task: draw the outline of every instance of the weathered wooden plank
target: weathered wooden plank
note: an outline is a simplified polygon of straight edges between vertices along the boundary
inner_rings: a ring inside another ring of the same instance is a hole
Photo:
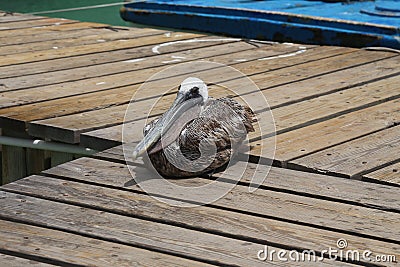
[[[54,151],[50,152],[50,163],[51,167],[53,167],[59,165],[63,163],[68,162],[74,159],[74,155],[69,153],[57,152],[52,152]]]
[[[275,121],[276,133],[282,133],[336,117],[357,110],[359,110],[391,100],[396,99],[400,97],[400,91],[397,89],[400,82],[400,75],[389,78],[380,80],[344,90],[323,95],[318,97],[273,109],[272,113]],[[263,136],[271,135],[273,129],[262,129]],[[260,134],[257,130],[255,133],[251,133],[250,137],[260,138]],[[262,117],[262,112],[259,116]]]
[[[1,59],[0,66],[2,66],[32,62],[60,58],[65,58],[84,54],[109,51],[114,50],[128,49],[137,46],[143,46],[147,42],[153,43],[155,42],[160,43],[165,41],[168,37],[157,35],[155,36],[150,36],[139,38],[130,39],[124,40],[117,40],[104,43],[100,43],[77,46],[71,47],[66,47],[61,49],[53,50],[39,51],[22,53],[15,55],[9,55],[1,56],[0,59]],[[182,39],[194,38],[204,36],[200,34],[184,33],[180,33],[178,37],[175,33],[175,37]],[[172,41],[169,38],[168,41]]]
[[[294,195],[285,193],[261,190],[249,194],[248,188],[244,186],[237,186],[227,196],[216,201],[212,205],[222,205],[238,211],[246,211],[259,216],[266,216],[309,225],[316,226],[347,233],[355,233],[381,239],[398,240],[399,236],[392,229],[398,229],[399,214],[340,203]],[[95,201],[94,205],[105,208],[112,203],[119,203],[112,208],[117,211],[123,209],[123,205],[131,206],[132,192],[121,191],[114,189],[96,187],[75,182],[68,182],[67,185],[56,179],[36,176],[27,178],[3,186],[7,189],[37,196],[46,195],[47,198],[68,201],[75,197],[74,203],[91,203]],[[209,182],[208,180],[184,180],[188,185],[190,181],[192,186],[199,186]],[[146,180],[152,174],[140,167],[135,168],[140,168],[135,175],[146,175]],[[174,192],[168,192],[169,188],[163,188],[163,195]],[[368,227],[354,228],[354,225],[368,225]],[[156,209],[152,206],[152,212],[157,213]],[[101,196],[101,200],[96,200],[97,196]],[[132,176],[126,176],[130,181]],[[140,199],[145,196],[137,195]],[[96,191],[96,195],[89,193]],[[219,187],[225,184],[218,183]],[[65,196],[61,195],[66,193],[66,189],[68,193]],[[110,194],[114,195],[109,199]],[[126,203],[120,205],[122,201]]]
[[[30,135],[38,137],[44,137],[68,143],[80,143],[80,133],[115,125],[123,123],[128,104],[124,104],[118,106],[65,116],[47,119],[30,123],[28,126],[28,131]],[[157,113],[164,111],[168,107],[175,97],[175,95],[168,95],[162,99],[169,104],[163,105],[164,109],[157,109]],[[219,90],[215,88],[216,89],[210,90],[210,96],[223,96],[230,93],[224,89]],[[120,94],[120,101],[128,98],[131,94],[128,90]],[[113,99],[109,91],[105,91],[104,97],[109,97]],[[148,111],[144,108],[142,117],[146,117]],[[134,125],[138,125],[143,124],[143,120],[141,120]],[[139,109],[139,105],[144,103],[139,102],[137,106]],[[141,116],[141,113],[136,115]],[[141,136],[139,133],[137,137]],[[103,104],[105,104],[103,99]]]
[[[158,266],[162,265],[173,266],[186,266],[191,265],[200,266],[204,266],[204,264],[189,260],[168,255],[128,246],[85,237],[56,230],[52,230],[35,226],[0,220],[0,233],[2,242],[0,242],[1,249],[14,252],[20,253],[34,257],[43,258],[53,261],[58,265],[66,265],[66,264],[90,266],[108,266],[112,265],[123,266]]]
[[[64,118],[69,126],[73,120],[73,115],[72,117],[46,120],[41,123],[47,126],[52,126],[53,130],[56,128],[65,129],[67,125],[64,125]],[[118,123],[115,118],[117,114],[112,111],[117,108],[110,108],[110,121],[107,122],[107,117],[103,115],[108,113],[105,109],[105,113],[101,113],[101,120],[104,124],[103,127]],[[222,75],[225,79],[229,79],[226,74],[220,74],[215,69],[210,71],[206,71],[196,72],[196,75],[201,77],[202,75],[206,78],[211,79],[210,77],[218,77],[218,75]],[[87,129],[78,130],[79,132],[83,132],[94,129],[99,128],[101,126],[90,127],[88,123],[83,123],[82,118],[79,118],[79,122],[89,127],[85,128]],[[31,133],[36,135],[38,133],[44,132],[43,129],[37,130],[33,130],[36,125],[31,127]],[[123,107],[120,107],[120,119],[119,123],[121,123],[123,118],[123,114],[125,114],[125,111]],[[88,113],[87,118],[91,117],[90,118],[91,123],[96,123],[95,116],[90,116]],[[78,133],[76,130],[74,133],[74,139],[79,137]],[[168,82],[163,80],[163,85],[168,84]],[[154,88],[159,88],[159,85],[154,85]],[[92,114],[99,113],[97,110],[96,112],[92,112]],[[152,96],[150,91],[148,96]],[[50,138],[59,138],[57,137],[49,137]],[[159,91],[158,89],[153,91]],[[149,99],[148,102],[152,102]],[[78,129],[75,126],[74,129]],[[62,134],[56,134],[59,136]],[[234,79],[238,78],[232,77]],[[70,142],[71,138],[70,139],[68,142]],[[234,82],[238,82],[237,80]],[[61,135],[64,136],[64,134]],[[79,142],[79,140],[76,141]]]
[[[119,103],[127,103],[130,99],[133,93],[130,86],[111,90],[105,91],[94,94],[87,94],[83,97],[79,95],[77,96],[50,101],[37,104],[26,105],[21,107],[15,107],[7,109],[2,109],[0,113],[9,113],[7,116],[11,116],[10,111],[22,119],[27,120],[27,116],[30,116],[32,120],[44,119],[49,117],[53,117],[61,115],[65,115],[73,113],[103,108],[112,105],[116,105]],[[91,85],[92,90],[98,90],[113,83],[112,80],[105,82],[103,78],[98,84]],[[41,109],[41,116],[37,111],[33,112],[36,108]],[[2,125],[7,128],[7,122],[2,121]],[[75,87],[78,94],[81,89],[80,87]],[[85,101],[84,105],[76,105],[77,102],[83,104]],[[20,127],[26,123],[23,121],[19,121],[22,123]],[[10,127],[19,127],[12,122],[14,125]],[[55,95],[59,94],[59,91],[55,91]],[[146,70],[148,73],[154,70]],[[137,88],[141,85],[136,85],[135,88]],[[231,47],[235,50],[239,48]],[[71,87],[68,91],[72,92]],[[8,102],[5,98],[1,99]],[[50,115],[48,117],[44,114]],[[61,109],[59,108],[65,106]],[[42,93],[44,93],[42,89]]]
[[[32,75],[26,79],[35,79],[35,77],[46,79],[46,77],[37,76],[35,75],[41,74],[46,75],[46,73],[62,70],[70,70],[70,71],[59,73],[57,72],[51,74],[57,78],[50,81],[47,75],[47,81],[45,84],[53,84],[58,82],[84,79],[88,74],[88,77],[94,77],[99,76],[93,71],[88,73],[83,69],[78,69],[82,67],[88,67],[92,69],[98,66],[100,74],[105,75],[101,73],[107,70],[102,66],[100,64],[124,61],[125,68],[130,68],[131,65],[140,64],[133,60],[145,57],[155,55],[151,50],[158,41],[155,39],[147,44],[143,42],[128,49],[118,50],[114,50],[96,53],[92,53],[65,58],[45,60],[46,61],[32,62],[23,64],[24,68],[19,65],[4,66],[0,68],[0,78],[7,78],[18,77],[26,75]],[[167,52],[174,52],[186,50],[190,45],[186,43],[179,43],[177,44],[166,48]],[[213,44],[203,43],[205,44],[193,44],[199,46],[209,46]],[[183,37],[179,34],[178,32],[178,37]],[[166,33],[165,37],[170,36]],[[108,72],[109,75],[114,72]],[[4,86],[1,91],[5,90]],[[84,73],[83,77],[80,73]],[[91,72],[93,76],[89,76]],[[68,78],[61,78],[65,76]],[[75,77],[80,76],[80,78]]]
[[[282,134],[276,136],[276,147],[275,159],[283,165],[292,160],[330,147],[350,140],[359,137],[384,129],[396,123],[400,120],[400,110],[399,106],[400,100],[397,99],[350,113],[325,121],[314,124]],[[254,148],[251,152],[252,155],[260,155],[258,144],[265,141],[253,141]]]
[[[22,29],[26,28],[30,29],[31,28],[49,26],[65,24],[69,24],[77,22],[77,21],[60,18],[42,18],[44,19],[33,20],[29,22],[24,21],[20,21],[14,22],[13,21],[9,22],[5,22],[0,24],[0,31],[6,31],[4,30],[10,31],[18,29]]]
[[[363,179],[377,180],[378,181],[400,184],[400,162],[392,165],[390,165],[384,168],[379,169],[373,172],[369,173],[363,175]]]
[[[70,204],[81,205],[114,213],[122,214],[174,225],[186,228],[214,233],[255,242],[263,244],[265,243],[280,244],[285,246],[301,248],[305,245],[310,248],[318,248],[317,251],[329,247],[334,247],[338,238],[346,238],[351,245],[362,249],[368,248],[373,242],[376,253],[383,251],[398,255],[399,251],[398,245],[375,240],[377,231],[371,239],[351,234],[362,231],[374,231],[375,225],[373,221],[379,217],[380,211],[368,211],[369,221],[361,227],[353,228],[356,222],[352,221],[352,229],[349,233],[335,232],[347,223],[341,212],[337,214],[331,225],[335,225],[334,229],[319,229],[304,225],[285,222],[280,213],[276,213],[272,218],[268,216],[254,216],[259,213],[265,213],[274,206],[283,210],[287,208],[274,196],[276,202],[271,207],[269,201],[258,202],[254,197],[256,195],[248,193],[247,188],[239,193],[245,196],[242,197],[230,193],[222,199],[216,202],[210,207],[201,206],[194,209],[183,208],[169,205],[142,194],[137,194],[130,190],[124,191],[83,184],[70,181],[60,180],[37,176],[20,180],[5,187],[9,191],[19,191],[34,196],[41,197],[45,195],[48,200],[56,199]],[[327,213],[321,213],[316,218],[307,211],[302,217],[309,217],[316,224],[322,225],[326,228],[326,224],[320,224],[321,217],[326,219]],[[346,213],[360,217],[359,209],[346,207]],[[196,186],[200,185],[202,181],[193,179],[188,183]],[[387,218],[381,221],[388,226],[388,221],[395,220],[396,214],[394,213],[391,219]],[[253,216],[242,214],[243,209],[251,212]],[[119,177],[119,185],[121,179],[129,181],[128,177]],[[302,210],[297,210],[294,214],[302,214]],[[255,211],[257,203],[264,208],[257,207],[257,213]],[[296,203],[295,198],[287,203]],[[303,203],[311,211],[311,206]],[[218,208],[227,206],[229,210]],[[91,187],[86,190],[80,191],[86,187]],[[31,187],[36,183],[35,190]],[[132,186],[125,184],[125,188]],[[357,223],[361,223],[359,218]],[[47,193],[43,194],[44,189]]]
[[[374,75],[391,75],[395,69],[386,67],[400,62],[398,58],[384,60],[377,65],[377,63],[373,63],[362,66],[362,69],[357,68],[336,72],[315,78],[308,79],[294,83],[289,86],[283,86],[265,90],[263,92],[270,104],[280,107],[272,110],[275,119],[277,130],[282,132],[299,127],[303,127],[309,124],[328,119],[341,114],[347,112],[396,97],[398,92],[397,87],[399,76],[369,83],[345,90],[347,87],[351,86],[351,82],[357,83],[364,82],[371,78],[379,78]],[[109,148],[121,143],[122,124],[108,128],[86,133],[82,135],[82,139],[85,145],[97,145],[102,148]],[[317,79],[322,86],[314,87],[310,87],[310,84],[315,84]],[[266,135],[270,134],[270,130],[263,127],[263,134]],[[362,78],[350,78],[356,76],[361,71],[363,71]],[[314,94],[323,96],[309,100],[308,99]],[[281,106],[286,102],[295,102],[296,103],[286,106]],[[259,131],[251,134],[252,137],[259,137]],[[330,82],[329,86],[323,86],[323,81]],[[302,90],[295,91],[299,86]],[[384,68],[390,70],[389,72],[385,72]],[[308,100],[303,102],[297,102],[295,101]],[[262,113],[257,116],[263,117]],[[339,79],[343,75],[343,80]],[[343,86],[343,81],[347,83]],[[328,95],[329,91],[333,93]]]
[[[2,145],[2,179],[1,184],[9,183],[21,178],[27,176],[26,161],[26,152],[24,148],[5,145]]]
[[[12,13],[11,14],[5,15],[0,15],[0,23],[10,22],[25,21],[36,20],[40,19],[44,19],[45,17],[33,15],[28,14],[24,14]]]
[[[147,247],[184,257],[203,259],[220,265],[239,266],[264,266],[265,263],[257,259],[257,252],[262,249],[262,245],[249,241],[244,241],[171,225],[99,211],[50,201],[3,192],[4,199],[1,201],[4,208],[0,213],[4,218],[21,221],[47,227],[55,228],[79,234],[90,235],[91,237],[122,242],[134,246]],[[275,256],[273,266],[282,266],[286,263],[280,262]],[[276,246],[269,248],[279,250]]]
[[[19,38],[24,37],[28,39],[33,36],[38,35],[52,33],[56,33],[60,34],[65,32],[74,31],[82,29],[104,28],[109,26],[105,24],[86,22],[77,22],[73,23],[48,26],[38,27],[23,29],[18,29],[7,31],[0,31],[0,39],[8,38],[12,39],[15,38]]]
[[[60,40],[68,38],[73,38],[85,36],[94,35],[97,33],[106,33],[110,31],[106,29],[79,28],[74,31],[67,31],[60,35],[58,32],[51,31],[40,34],[29,36],[29,38],[27,41],[27,36],[20,36],[0,37],[0,48],[2,49],[5,47],[16,45],[20,45],[33,43],[48,42],[54,40]]]
[[[37,267],[46,267],[57,266],[55,265],[54,265],[28,259],[18,257],[4,254],[0,253],[0,260],[1,264],[5,266],[16,267],[30,266]]]
[[[398,204],[398,194],[397,190],[389,186],[361,182],[357,180],[342,179],[324,175],[302,172],[281,168],[271,167],[269,172],[260,189],[261,190],[284,191],[319,198],[331,199],[335,201],[347,203],[355,203],[367,207],[373,207],[379,209],[400,211]],[[81,158],[44,171],[43,173],[53,175],[98,183],[102,180],[101,184],[114,186],[123,187],[129,177],[122,149],[122,145],[99,153],[104,160],[100,160],[89,158]],[[229,168],[238,172],[233,171],[223,174],[217,173],[212,176],[217,177],[223,177],[229,182],[234,182],[238,179],[230,175],[233,173],[243,173],[241,181],[243,185],[249,185],[251,179],[256,171],[257,165],[253,163],[239,162]],[[110,159],[113,160],[117,159],[120,163],[109,162]]]
[[[45,79],[45,82],[35,81],[39,85],[44,85],[83,79],[100,75],[106,75],[121,72],[125,72],[120,68],[115,68],[114,65],[122,67],[126,70],[132,69],[142,64],[147,68],[147,60],[143,63],[143,57],[157,56],[151,50],[154,44],[150,44],[129,49],[111,51],[70,57],[67,59],[57,59],[39,62],[35,62],[24,64],[25,69],[17,68],[16,65],[0,67],[4,72],[0,74],[2,78],[14,78],[20,75],[22,79],[35,79],[36,77]],[[225,42],[217,42],[213,44],[209,43],[179,43],[168,47],[166,53],[180,52],[179,55],[168,55],[171,56],[185,56],[182,54],[190,53],[190,47],[206,47],[220,44]],[[54,80],[49,79],[49,71],[55,76]],[[109,71],[103,64],[111,64]],[[98,68],[98,73],[94,72],[95,68]],[[15,80],[10,84],[14,84]],[[31,86],[27,87],[25,82],[26,89]],[[24,88],[20,86],[18,89]],[[168,58],[169,61],[173,58]]]
[[[43,170],[51,167],[50,164],[50,154],[48,151],[35,149],[27,148],[26,149],[26,155],[27,175],[38,174]]]
[[[7,46],[17,45],[21,45],[35,43],[47,42],[71,38],[77,38],[85,36],[90,36],[98,34],[106,34],[112,32],[116,32],[112,28],[102,27],[93,28],[91,27],[86,27],[82,28],[77,26],[78,28],[67,31],[63,31],[61,35],[58,31],[52,31],[44,32],[37,34],[26,36],[27,35],[19,36],[20,35],[0,38],[0,47]],[[151,32],[154,34],[160,34],[164,33],[164,31],[152,29],[147,28],[146,31],[150,33]],[[136,32],[136,28],[132,28],[132,32]],[[83,25],[87,25],[86,23]]]
[[[301,78],[305,78],[331,71],[339,70],[348,66],[348,64],[353,65],[361,64],[392,57],[394,53],[386,53],[384,54],[376,52],[366,54],[358,52],[351,53],[352,56],[347,55],[343,55],[343,50],[332,49],[330,55],[336,54],[336,56],[325,58],[325,54],[318,50],[313,53],[314,49],[297,57],[298,64],[305,64],[300,68],[305,70],[298,72],[299,67],[291,65],[287,70],[287,72],[283,72],[280,68],[288,66],[288,58],[285,62],[277,61],[260,61],[255,64],[252,61],[248,62],[235,62],[235,68],[247,75],[255,75],[251,77],[261,88],[282,84],[282,75],[291,77],[285,77],[285,83],[298,80]],[[16,79],[7,80],[2,81],[4,85],[3,91],[26,88],[41,85],[45,85],[41,81],[43,77],[36,77],[40,84],[35,84],[35,80],[30,79],[32,84],[25,82],[31,77],[28,77],[21,82],[26,86],[22,86]],[[118,86],[123,86],[132,80],[126,80],[130,75],[141,76],[140,73],[131,73],[126,70],[124,74],[120,74],[110,77],[116,81]],[[151,38],[151,44],[169,41],[173,41],[164,36],[158,40],[154,40],[157,36],[140,39],[143,41],[137,42],[137,46],[141,46],[145,45],[148,38]],[[139,67],[144,63],[147,68],[149,63],[144,60],[142,54],[139,59]],[[313,70],[313,73],[310,68],[315,68],[315,64],[319,64],[324,67],[318,71]],[[220,38],[210,37],[206,37],[202,39],[217,40],[212,42],[217,44]],[[182,39],[188,39],[194,37],[186,34],[186,38],[182,38],[182,34],[176,32],[176,35]],[[168,63],[164,59],[157,62],[159,66],[161,62],[164,66]],[[90,78],[82,81],[82,83],[91,82]],[[225,55],[225,61],[218,61],[218,63],[227,64]],[[261,78],[266,75],[268,79],[267,82]],[[344,50],[346,54],[354,50]],[[163,48],[164,53],[168,51],[169,45],[167,49]],[[91,45],[87,45],[82,47],[87,49]],[[277,70],[274,72],[263,73],[272,70]],[[294,70],[297,70],[298,74],[294,75]],[[288,52],[292,52],[294,47],[292,47]],[[176,59],[170,63],[179,62]],[[101,51],[92,50],[92,53]],[[131,59],[137,59],[131,55]],[[314,57],[310,59],[311,53]],[[174,41],[180,40],[177,37]],[[231,63],[233,58],[229,58]],[[238,55],[240,58],[244,55]],[[175,58],[169,58],[170,61]],[[152,52],[149,49],[148,53]],[[269,56],[267,51],[266,56]],[[293,58],[291,61],[296,61]],[[48,76],[53,74],[46,74]],[[105,44],[111,44],[111,42]]]
[[[137,76],[136,80],[131,78],[130,83],[134,83],[144,82],[145,76],[160,70],[166,66],[203,58],[211,57],[222,54],[220,53],[236,55],[232,53],[238,53],[255,48],[248,44],[242,42],[238,42],[233,39],[228,39],[224,41],[206,42],[194,42],[182,44],[179,46],[172,46],[166,49],[167,54],[157,55],[151,51],[154,44],[149,45],[129,50],[121,61],[97,65],[39,74],[24,76],[19,80],[15,77],[2,79],[4,86],[3,91],[7,97],[13,97],[13,93],[6,93],[5,91],[17,90],[29,95],[38,90],[34,87],[39,87],[44,90],[51,91],[62,83],[74,88],[73,84],[86,85],[90,85],[106,76],[120,74],[115,78],[119,78],[124,74]],[[112,88],[110,84],[106,84],[101,88]],[[144,71],[142,70],[151,68],[155,69],[151,71]],[[120,86],[127,85],[126,79]],[[208,40],[211,38],[199,38],[199,40]],[[86,89],[82,88],[81,93],[85,93]],[[18,99],[18,92],[15,93],[16,99]],[[176,40],[181,40],[180,34],[176,34],[180,37]],[[277,50],[269,53],[279,53]],[[172,35],[171,40],[176,39]],[[50,100],[45,98],[44,98],[40,100]],[[220,49],[224,49],[222,53]],[[35,101],[34,97],[31,101]]]
[[[310,169],[328,173],[344,175],[350,178],[361,179],[363,174],[379,168],[379,167],[400,159],[399,150],[400,152],[400,127],[397,126],[360,138],[309,155],[289,162],[289,167]]]
[[[400,57],[389,58],[379,61],[372,62],[364,65],[351,67],[337,72],[333,72],[292,83],[277,86],[264,91],[264,94],[268,100],[271,107],[278,107],[305,100],[332,92],[346,89],[355,86],[360,86],[373,81],[386,78],[392,76],[399,75]]]
[[[43,40],[40,42],[26,42],[21,44],[9,46],[0,46],[0,56],[24,53],[27,52],[31,52],[55,49],[54,50],[77,46],[102,43],[119,40],[120,41],[124,41],[144,36],[155,35],[154,31],[143,28],[144,29],[138,29],[134,31],[126,31],[116,32],[105,29],[98,29],[92,30],[92,35],[77,36],[75,35],[80,32],[67,32],[75,34],[73,38],[65,37],[63,33],[64,38],[59,40],[51,40],[47,41]],[[156,33],[162,34],[160,33],[156,31]]]

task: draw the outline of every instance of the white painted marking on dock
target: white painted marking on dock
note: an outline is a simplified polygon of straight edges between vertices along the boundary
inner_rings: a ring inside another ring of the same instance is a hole
[[[136,59],[126,60],[122,62],[128,63],[132,63],[139,62],[145,60],[145,58],[138,58]]]
[[[286,54],[284,54],[276,56],[267,57],[258,59],[258,60],[262,61],[266,60],[270,60],[274,59],[290,57],[298,55],[303,53],[307,51],[306,49],[301,49],[301,50],[294,52]]]
[[[209,42],[228,41],[240,41],[243,39],[237,38],[219,38],[217,39],[193,39],[176,41],[163,43],[155,46],[152,48],[152,52],[156,54],[160,54],[159,49],[162,47],[180,43],[186,43],[205,42]]]
[[[182,60],[178,59],[172,59],[174,60],[166,61],[162,61],[163,64],[174,63],[175,62],[179,62]]]
[[[171,56],[171,58],[178,59],[184,59],[187,57],[177,56]]]
[[[100,82],[96,83],[96,85],[102,85],[106,83],[107,82]]]
[[[164,34],[166,37],[171,37],[171,33],[169,32],[168,32]]]
[[[98,39],[97,42],[105,42],[105,40],[103,39]]]
[[[248,60],[246,59],[237,59],[234,61],[239,62],[244,62]]]
[[[58,48],[57,46],[55,46],[51,48],[55,49],[59,49]]]
[[[249,42],[259,43],[268,44],[272,45],[279,44],[279,42],[271,41],[258,40],[254,39],[250,39]]]

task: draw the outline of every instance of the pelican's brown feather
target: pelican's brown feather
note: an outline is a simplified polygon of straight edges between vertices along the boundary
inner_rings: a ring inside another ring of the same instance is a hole
[[[178,178],[196,176],[203,174],[210,173],[226,165],[237,151],[237,149],[245,139],[248,132],[255,131],[252,124],[257,120],[252,110],[247,106],[243,106],[233,99],[227,98],[214,99],[210,98],[204,108],[199,117],[187,123],[181,132],[177,140],[166,147],[154,153],[149,148],[149,159],[157,171],[162,175],[168,177],[174,177]],[[212,162],[208,166],[200,171],[193,171],[183,170],[174,166],[166,157],[165,152],[172,156],[172,160],[178,157],[180,153],[194,165],[200,166],[206,162]],[[209,157],[201,157],[200,148],[201,142],[216,144],[216,154]],[[156,123],[156,119],[149,123],[144,130],[145,136]]]

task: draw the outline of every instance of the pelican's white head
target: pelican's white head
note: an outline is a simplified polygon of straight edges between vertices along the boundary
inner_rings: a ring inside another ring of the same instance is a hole
[[[133,159],[135,159],[143,153],[153,145],[158,142],[162,135],[168,132],[177,120],[186,112],[187,117],[190,117],[188,113],[195,111],[198,106],[197,112],[201,112],[208,100],[208,89],[206,84],[200,79],[192,77],[189,77],[184,80],[179,87],[178,93],[176,98],[168,111],[164,113],[154,126],[136,147],[133,153]]]
[[[181,84],[179,88],[178,94],[186,100],[198,97],[202,97],[202,105],[203,105],[207,102],[208,98],[208,90],[207,86],[201,79],[193,77],[189,77],[184,80]]]

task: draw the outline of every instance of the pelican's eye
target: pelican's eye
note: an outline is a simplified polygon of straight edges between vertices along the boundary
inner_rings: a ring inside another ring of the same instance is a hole
[[[186,99],[191,99],[199,97],[201,97],[200,93],[199,92],[199,88],[197,87],[193,87],[193,89],[192,87],[188,93],[187,92]]]
[[[192,88],[191,88],[190,92],[193,94],[199,94],[199,88],[198,87],[194,87]]]

